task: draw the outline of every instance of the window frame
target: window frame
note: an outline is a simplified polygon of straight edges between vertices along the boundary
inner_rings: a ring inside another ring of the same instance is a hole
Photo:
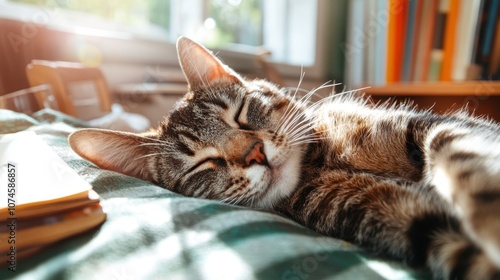
[[[30,7],[26,4],[13,3],[6,0],[0,0],[0,16],[25,22],[25,30],[38,26],[74,35],[75,39],[97,47],[102,52],[105,62],[120,63],[136,63],[142,65],[153,65],[171,67],[178,66],[174,41],[155,39],[124,32],[116,31],[99,30],[84,28],[77,28],[62,24],[52,18],[62,11],[56,8]],[[323,0],[315,0],[316,4],[316,22],[315,33],[308,40],[314,39],[314,59],[312,65],[299,65],[276,61],[270,57],[270,61],[285,78],[299,78],[303,71],[308,79],[323,79],[328,77],[331,63],[330,57],[331,37],[329,33],[332,19],[330,12],[333,8],[333,1]],[[250,72],[257,68],[255,53],[256,48],[239,46],[239,48],[212,49],[223,61],[239,71]],[[37,34],[16,34],[27,39],[31,39]],[[207,0],[181,0],[200,4]],[[176,35],[170,33],[170,40],[175,40]],[[282,3],[286,0],[272,0]],[[173,28],[175,24],[175,19],[171,23]],[[206,5],[202,5],[202,9],[206,9]],[[268,39],[264,38],[264,45]]]

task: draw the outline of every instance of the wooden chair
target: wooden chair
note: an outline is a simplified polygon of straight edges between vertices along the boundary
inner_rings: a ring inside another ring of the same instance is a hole
[[[26,68],[27,77],[31,86],[35,86],[43,84],[49,84],[52,88],[59,107],[60,111],[69,115],[85,120],[95,119],[111,112],[111,97],[107,87],[106,81],[99,68],[93,67],[88,67],[79,63],[53,61],[33,60]]]

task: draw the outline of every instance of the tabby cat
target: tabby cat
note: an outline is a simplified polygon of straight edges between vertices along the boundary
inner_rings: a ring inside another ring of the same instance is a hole
[[[224,64],[204,47],[186,38],[179,38],[177,46],[180,63],[189,84],[189,90],[158,128],[139,134],[93,129],[83,129],[70,135],[69,142],[74,151],[100,167],[147,180],[180,194],[280,212],[302,224],[323,234],[343,239],[365,247],[385,256],[396,258],[415,265],[426,264],[436,278],[455,279],[500,279],[500,125],[491,121],[470,117],[463,113],[437,115],[428,111],[420,112],[406,105],[376,106],[365,100],[349,94],[337,94],[314,103],[307,101],[312,92],[301,99],[295,98],[293,90],[281,89],[265,80],[246,80]]]

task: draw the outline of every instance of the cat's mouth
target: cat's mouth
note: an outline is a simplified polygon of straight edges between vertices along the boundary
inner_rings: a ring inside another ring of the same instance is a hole
[[[266,164],[264,165],[270,173],[270,181],[269,185],[272,187],[277,185],[281,185],[281,182],[286,179],[285,175],[294,171],[295,159],[294,151],[281,149],[280,148],[267,145],[264,145],[262,152],[266,155]]]
[[[272,205],[279,200],[290,195],[296,187],[300,177],[300,163],[302,154],[300,150],[290,149],[282,149],[264,144],[266,153],[267,151],[268,164],[265,166],[268,180],[267,188],[261,201],[261,206],[265,207]]]

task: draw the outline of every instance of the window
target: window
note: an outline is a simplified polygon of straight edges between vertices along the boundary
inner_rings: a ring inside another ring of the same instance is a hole
[[[251,47],[262,46],[271,51],[273,61],[290,64],[308,66],[314,63],[317,15],[317,0],[308,1],[294,0],[274,0],[270,1],[252,0],[179,0],[173,15],[174,29],[179,34],[185,34],[196,39],[210,47],[256,52]],[[193,7],[201,7],[195,13]]]
[[[320,73],[324,75],[327,63],[320,51],[319,42],[326,40],[320,32],[327,30],[328,20],[320,13],[326,13],[331,1],[319,0],[274,0],[270,1],[258,0],[112,0],[108,1],[94,0],[83,1],[73,0],[0,0],[0,4],[4,2],[19,6],[51,10],[50,25],[55,25],[59,28],[67,28],[88,34],[160,41],[173,43],[179,35],[186,35],[212,48],[232,51],[234,56],[240,52],[247,55],[255,53],[258,47],[263,47],[271,51],[271,61],[275,62],[282,71],[295,76],[300,75],[300,67],[311,68],[314,76]],[[295,66],[295,68],[280,67],[280,65]]]

